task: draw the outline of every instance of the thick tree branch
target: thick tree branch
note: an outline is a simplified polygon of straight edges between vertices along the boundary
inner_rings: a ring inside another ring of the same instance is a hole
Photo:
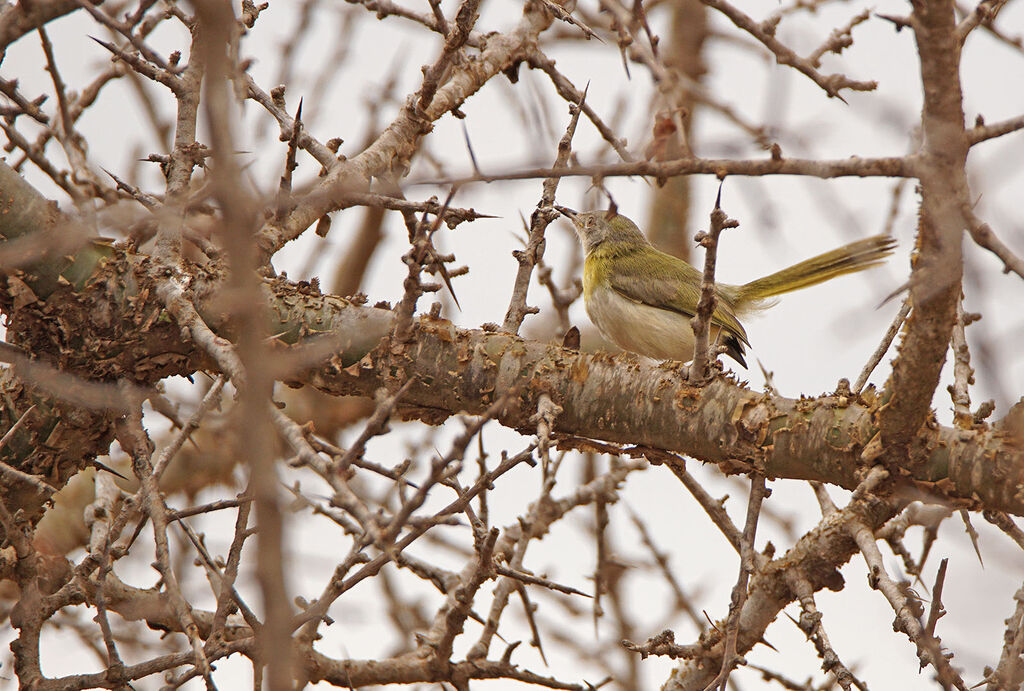
[[[0,51],[4,50],[12,43],[27,33],[34,31],[37,27],[42,26],[57,18],[81,8],[80,0],[35,0],[30,3],[5,3],[0,12]]]
[[[717,464],[727,472],[741,472],[756,467],[769,477],[817,480],[854,489],[863,466],[861,455],[878,430],[873,418],[878,401],[839,395],[794,399],[753,392],[723,377],[703,387],[690,386],[671,364],[656,365],[638,362],[630,356],[593,356],[500,333],[457,329],[445,320],[421,320],[415,346],[406,353],[405,369],[416,377],[403,402],[420,407],[406,412],[431,421],[460,412],[479,414],[497,397],[514,387],[520,392],[495,419],[505,425],[530,434],[538,396],[546,392],[562,409],[553,429],[568,436],[561,444],[587,448],[581,437],[672,451]],[[923,493],[973,506],[996,507],[1017,515],[1024,512],[1024,456],[1016,439],[997,429],[962,431],[935,425],[921,428],[906,447],[915,471],[911,482]],[[361,353],[348,351],[332,363],[308,373],[302,380],[332,394],[370,394],[383,383],[382,359],[390,356],[381,350],[365,353],[356,368],[344,364]],[[367,313],[366,308],[343,308]]]
[[[915,3],[913,23],[920,56],[922,82],[926,95],[922,117],[923,147],[919,169],[921,196],[918,232],[918,253],[914,261],[910,284],[911,310],[893,371],[884,394],[887,404],[880,410],[879,421],[883,446],[908,447],[925,421],[944,361],[955,319],[963,269],[961,243],[965,223],[959,201],[969,197],[965,168],[968,147],[965,133],[959,70],[959,46],[955,34],[956,29],[953,1]],[[889,459],[901,466],[900,453]]]

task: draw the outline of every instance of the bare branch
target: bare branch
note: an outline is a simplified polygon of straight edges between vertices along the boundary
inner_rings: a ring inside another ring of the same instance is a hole
[[[794,68],[816,83],[830,97],[835,97],[844,100],[840,94],[843,89],[849,89],[855,91],[873,91],[877,86],[877,82],[852,80],[840,74],[822,75],[816,69],[817,58],[802,58],[778,40],[750,17],[724,0],[701,0],[704,4],[717,10],[723,14],[738,27],[751,35],[775,55],[777,62]]]

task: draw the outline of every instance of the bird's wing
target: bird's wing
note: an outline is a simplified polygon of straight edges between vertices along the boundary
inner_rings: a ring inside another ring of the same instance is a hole
[[[701,274],[694,268],[680,259],[660,253],[658,260],[645,262],[644,267],[626,267],[637,269],[621,271],[609,277],[610,286],[620,295],[628,300],[692,317],[696,312],[696,305],[699,299]],[[718,290],[716,306],[711,319],[712,325],[720,327],[743,343],[749,344],[745,331],[735,315],[731,301]],[[680,287],[680,276],[685,279]]]

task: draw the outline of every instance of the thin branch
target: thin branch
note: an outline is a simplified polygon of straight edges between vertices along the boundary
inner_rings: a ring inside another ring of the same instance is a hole
[[[688,378],[691,384],[701,384],[708,379],[708,362],[717,359],[717,342],[715,353],[709,353],[709,334],[716,305],[715,271],[716,267],[718,242],[720,234],[724,229],[738,227],[738,222],[729,218],[721,208],[721,183],[711,216],[709,231],[705,233],[699,232],[694,239],[705,248],[705,258],[700,296],[696,309],[696,313],[691,322],[694,335],[694,350]]]
[[[744,530],[741,539],[741,554],[739,574],[731,595],[729,613],[726,624],[725,637],[725,648],[723,653],[721,670],[716,678],[706,687],[706,691],[714,689],[725,691],[730,674],[738,660],[737,649],[740,614],[748,595],[748,583],[750,576],[757,568],[754,547],[757,525],[763,499],[771,494],[765,484],[765,476],[754,471],[751,475],[751,487]]]
[[[873,91],[877,86],[877,82],[852,80],[841,74],[822,75],[817,71],[815,61],[808,58],[802,58],[767,31],[750,17],[725,0],[701,0],[704,4],[717,10],[723,14],[739,28],[747,32],[774,54],[778,63],[792,67],[806,76],[824,90],[829,97],[835,97],[844,100],[840,94],[840,90],[847,89],[855,91]]]
[[[560,584],[547,578],[535,576],[531,574],[504,566],[496,563],[495,568],[497,573],[523,582],[524,583],[535,585],[566,594],[579,596],[588,598],[592,597],[590,594],[572,587]]]
[[[986,124],[982,122],[977,122],[973,128],[967,131],[968,142],[973,146],[979,143],[1024,129],[1024,114],[1016,117],[990,124]]]
[[[891,345],[911,310],[911,304],[909,297],[904,299],[900,309],[882,338],[879,344],[860,373],[852,390],[853,394],[861,394],[871,374],[880,362]]]
[[[529,236],[525,250],[513,252],[519,264],[503,326],[504,331],[517,334],[526,314],[536,313],[537,308],[526,306],[526,297],[534,268],[543,257],[545,232],[547,227],[559,214],[552,208],[560,179],[556,177],[547,177],[542,186],[542,196],[531,216]],[[586,88],[570,111],[571,116],[568,126],[558,144],[556,157],[552,168],[557,169],[566,167],[572,151],[572,141],[586,97]]]
[[[895,629],[904,632],[915,645],[921,666],[932,665],[943,682],[954,686],[961,691],[967,691],[967,686],[950,664],[949,659],[943,654],[940,640],[927,632],[915,614],[915,610],[903,589],[889,576],[871,530],[864,523],[857,520],[851,520],[846,525],[847,531],[856,542],[868,566],[870,586],[881,592],[889,603],[896,614]]]
[[[651,655],[668,657],[672,659],[684,659],[701,658],[709,655],[706,647],[700,643],[687,645],[679,645],[675,643],[674,632],[666,630],[650,638],[641,645],[628,640],[622,640],[621,645],[627,650],[640,654],[643,659]]]
[[[784,575],[785,581],[800,601],[801,615],[797,625],[814,646],[817,653],[822,662],[821,667],[823,671],[834,675],[837,683],[846,691],[855,686],[862,691],[867,691],[867,686],[853,674],[840,658],[833,647],[822,624],[823,614],[817,609],[813,594],[813,589],[809,581],[801,574],[795,571],[787,571]]]
[[[918,160],[914,155],[884,158],[850,158],[839,160],[776,158],[747,160],[741,159],[712,159],[692,158],[661,161],[639,161],[602,165],[581,165],[563,169],[539,168],[438,179],[414,179],[408,184],[444,186],[477,182],[536,179],[550,177],[578,177],[601,178],[642,176],[663,179],[683,175],[706,174],[721,177],[733,175],[747,176],[795,175],[827,179],[841,177],[913,177],[917,176]]]
[[[996,235],[988,224],[982,221],[965,205],[963,211],[968,223],[968,230],[975,243],[996,255],[1003,263],[1005,272],[1012,272],[1024,279],[1024,260],[1011,251]]]

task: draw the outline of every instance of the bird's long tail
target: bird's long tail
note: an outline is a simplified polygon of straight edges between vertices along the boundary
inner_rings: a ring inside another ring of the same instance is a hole
[[[892,253],[896,245],[895,237],[879,235],[854,242],[834,250],[803,261],[792,266],[738,287],[736,298],[737,307],[757,310],[769,298],[820,283],[844,274],[858,272],[879,264]]]

